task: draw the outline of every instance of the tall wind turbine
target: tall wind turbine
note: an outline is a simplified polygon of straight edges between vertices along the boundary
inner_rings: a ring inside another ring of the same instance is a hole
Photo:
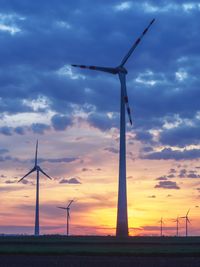
[[[36,171],[36,201],[35,218],[35,231],[34,233],[37,237],[40,233],[39,218],[39,174],[40,172],[48,178],[51,179],[53,179],[43,171],[38,164],[38,157],[37,159],[38,151],[38,139],[36,143],[35,160],[35,164],[33,168],[17,182],[20,182],[26,177],[30,174]]]
[[[186,230],[186,238],[188,235],[188,223],[190,223],[190,221],[188,217],[188,216],[190,209],[189,209],[186,214],[185,216],[179,218],[184,218],[185,220],[186,229],[185,227]]]
[[[70,213],[70,206],[72,203],[73,201],[74,203],[74,200],[70,200],[68,206],[66,207],[58,207],[58,208],[66,210],[67,216],[67,236],[69,236],[69,227]]]
[[[105,72],[119,76],[121,87],[120,112],[120,141],[119,164],[119,174],[118,197],[117,221],[116,236],[120,237],[124,237],[128,236],[128,227],[127,204],[126,180],[126,137],[125,133],[126,129],[125,114],[125,108],[126,108],[128,115],[130,123],[132,126],[132,121],[127,92],[126,85],[126,76],[128,72],[124,66],[131,55],[151,26],[156,19],[153,19],[138,38],[125,56],[117,67],[103,67],[95,66],[75,65],[71,65],[74,67],[78,67],[84,69],[88,69],[92,70]]]

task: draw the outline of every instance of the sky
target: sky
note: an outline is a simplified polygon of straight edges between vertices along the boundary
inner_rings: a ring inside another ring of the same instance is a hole
[[[66,214],[56,206],[66,206],[70,199],[76,200],[71,207],[71,218],[70,233],[76,235],[115,235],[118,180],[120,88],[118,77],[110,74],[74,68],[69,64],[80,64],[113,67],[118,66],[126,53],[151,20],[155,18],[155,22],[126,64],[127,72],[127,88],[134,126],[129,125],[127,117],[127,175],[129,235],[159,235],[159,221],[162,216],[165,224],[163,235],[176,235],[176,224],[173,220],[178,216],[184,216],[190,208],[189,217],[191,221],[189,228],[189,235],[200,235],[199,223],[200,219],[200,108],[200,83],[199,79],[200,65],[199,43],[200,1],[150,0],[131,1],[53,0],[34,1],[20,0],[1,0],[0,5],[0,167],[0,233],[11,234],[32,234],[34,229],[35,189],[35,178],[34,174],[20,182],[16,182],[33,167],[36,140],[39,139],[39,165],[54,179],[50,180],[41,175],[40,185],[40,222],[42,234],[66,234]],[[180,219],[180,234],[185,235],[185,220]]]

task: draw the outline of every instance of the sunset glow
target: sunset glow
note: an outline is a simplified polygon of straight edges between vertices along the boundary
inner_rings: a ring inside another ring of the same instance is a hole
[[[200,182],[200,107],[199,72],[200,68],[199,39],[200,6],[196,3],[180,3],[176,1],[138,1],[109,1],[103,5],[102,1],[87,1],[86,5],[81,1],[57,1],[45,1],[41,3],[29,3],[25,1],[1,4],[0,23],[0,55],[1,59],[0,88],[1,119],[0,124],[0,234],[33,234],[35,215],[35,173],[18,184],[19,179],[33,167],[36,140],[39,139],[39,164],[54,180],[49,180],[41,174],[40,185],[40,220],[41,234],[66,234],[66,213],[56,207],[66,205],[70,199],[76,200],[71,207],[70,235],[115,235],[116,228],[119,156],[119,101],[120,91],[117,77],[104,73],[85,70],[73,69],[70,64],[79,63],[102,66],[115,66],[139,35],[150,20],[155,17],[156,21],[149,34],[128,63],[127,88],[133,120],[132,128],[127,122],[127,187],[129,232],[130,236],[145,235],[160,235],[160,218],[164,217],[163,235],[176,236],[176,224],[174,220],[179,216],[184,216],[190,208],[189,235],[199,235],[200,207],[199,200]],[[185,235],[185,220],[181,218],[179,232],[181,236]]]

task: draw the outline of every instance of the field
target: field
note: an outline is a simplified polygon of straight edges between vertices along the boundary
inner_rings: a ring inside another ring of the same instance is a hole
[[[200,237],[132,237],[121,239],[109,236],[105,237],[92,236],[82,237],[74,236],[70,237],[58,236],[41,236],[37,237],[31,236],[0,236],[0,267],[9,266],[82,266],[104,266],[136,266],[140,267],[163,266],[182,266],[180,267],[191,266],[200,266]]]

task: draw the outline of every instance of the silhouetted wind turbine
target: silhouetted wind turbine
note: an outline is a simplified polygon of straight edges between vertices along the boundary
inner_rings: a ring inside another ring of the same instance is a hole
[[[188,235],[188,223],[190,223],[190,221],[188,217],[188,216],[190,209],[189,209],[186,214],[187,215],[179,218],[184,218],[185,219],[186,231],[186,238]]]
[[[69,234],[69,227],[70,213],[70,206],[72,203],[73,201],[74,203],[74,200],[70,200],[68,206],[66,207],[58,207],[58,208],[66,210],[67,214],[67,237]]]
[[[39,174],[40,172],[46,176],[47,178],[52,179],[52,178],[43,171],[38,164],[38,157],[37,159],[38,151],[38,141],[37,139],[36,145],[35,160],[35,164],[33,168],[25,175],[17,182],[19,182],[21,181],[30,174],[36,171],[36,201],[35,218],[35,234],[37,237],[40,233],[39,218]]]
[[[128,236],[128,227],[127,204],[126,180],[126,142],[125,133],[126,129],[125,118],[125,109],[126,107],[130,123],[132,126],[132,121],[127,92],[126,85],[126,76],[128,72],[124,66],[131,55],[155,20],[154,18],[136,41],[122,60],[119,66],[113,68],[111,67],[88,66],[82,65],[71,65],[74,67],[78,67],[83,69],[87,69],[106,72],[112,74],[118,74],[121,85],[120,116],[120,141],[119,164],[119,174],[118,197],[117,221],[116,234],[118,237],[123,236]]]
[[[176,236],[179,236],[179,221],[180,217],[176,216],[178,217],[174,220],[172,221],[175,222],[176,222]]]
[[[160,222],[159,220],[160,226],[160,235],[162,238],[163,234],[163,227],[164,221],[163,223],[163,219],[162,216]]]

